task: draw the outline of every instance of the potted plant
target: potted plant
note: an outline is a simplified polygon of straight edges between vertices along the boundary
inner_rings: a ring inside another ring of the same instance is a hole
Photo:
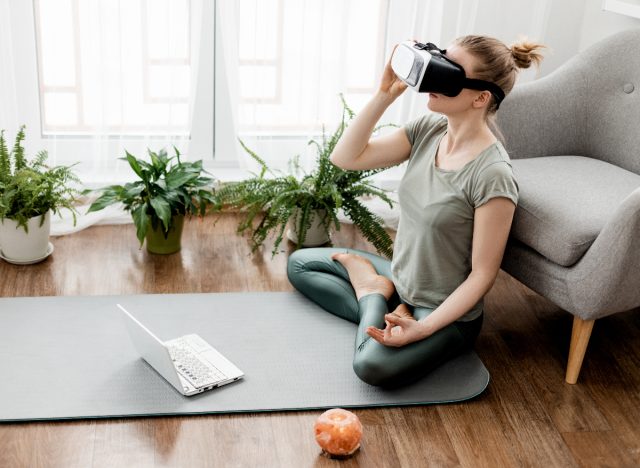
[[[291,174],[276,173],[253,151],[240,141],[243,148],[260,166],[260,173],[246,180],[225,185],[217,191],[218,208],[239,209],[247,214],[238,227],[239,234],[249,230],[253,252],[261,245],[269,234],[275,234],[275,239],[272,256],[276,254],[285,235],[295,243],[296,247],[321,245],[329,241],[332,229],[339,230],[338,210],[342,209],[344,213],[381,254],[392,257],[392,240],[384,228],[382,219],[370,211],[359,198],[363,196],[372,196],[380,198],[392,207],[393,202],[384,191],[376,187],[367,179],[384,169],[360,171],[343,170],[331,163],[330,156],[348,124],[355,115],[341,96],[343,107],[341,122],[335,132],[328,138],[323,134],[322,143],[312,140],[308,143],[317,149],[316,167],[312,172],[301,177]],[[292,161],[296,173],[301,170],[295,157]]]
[[[72,183],[81,183],[71,170],[72,166],[62,166],[50,167],[45,164],[49,153],[41,150],[32,161],[28,161],[22,144],[25,138],[24,125],[17,133],[13,148],[9,152],[4,136],[4,130],[0,131],[0,251],[2,258],[12,263],[23,264],[35,263],[44,259],[52,253],[54,247],[49,241],[51,212],[59,214],[62,207],[71,210],[75,225],[76,211],[73,205],[79,192],[76,188],[70,187]]]
[[[175,155],[169,158],[165,149],[156,152],[148,150],[150,162],[139,159],[127,152],[125,158],[119,158],[127,161],[139,180],[121,185],[113,185],[100,189],[101,194],[91,205],[88,212],[97,211],[115,203],[122,203],[125,210],[131,213],[136,229],[141,248],[146,238],[148,252],[159,254],[171,254],[180,250],[183,224],[185,215],[195,215],[204,216],[208,207],[212,206],[214,193],[211,187],[214,179],[203,175],[202,161],[188,162],[181,161],[178,149],[174,147]]]

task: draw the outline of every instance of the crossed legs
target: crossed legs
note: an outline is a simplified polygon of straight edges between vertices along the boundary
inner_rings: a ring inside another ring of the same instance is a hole
[[[360,250],[332,248],[300,249],[289,256],[287,271],[290,282],[301,292],[329,312],[357,324],[353,369],[360,379],[372,385],[391,387],[400,386],[421,378],[441,363],[466,349],[469,343],[455,325],[450,325],[440,330],[426,339],[398,348],[388,347],[372,339],[365,331],[369,326],[385,328],[384,315],[391,310],[396,314],[420,320],[431,313],[432,309],[408,306],[401,301],[391,280],[390,262],[382,257]]]

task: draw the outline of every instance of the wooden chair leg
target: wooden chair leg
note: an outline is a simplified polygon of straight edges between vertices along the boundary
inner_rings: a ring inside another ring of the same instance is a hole
[[[570,384],[576,384],[583,361],[595,320],[584,320],[574,315],[573,326],[565,381]]]

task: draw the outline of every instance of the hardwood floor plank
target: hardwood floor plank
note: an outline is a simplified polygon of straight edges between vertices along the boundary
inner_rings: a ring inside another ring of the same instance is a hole
[[[575,461],[563,442],[562,438],[530,380],[522,377],[519,366],[514,366],[515,359],[499,334],[484,335],[482,342],[482,350],[490,349],[490,353],[481,353],[487,367],[492,369],[493,383],[496,389],[495,395],[500,411],[496,411],[496,416],[507,429],[507,433],[513,435],[515,452],[519,465],[525,465],[527,460],[536,460],[543,467],[560,467],[575,466]]]
[[[73,468],[80,468],[91,466],[93,455],[95,428],[92,423],[73,421],[75,422],[62,422],[0,425],[0,467],[31,468],[50,467]]]
[[[214,462],[212,466],[218,468],[234,467],[281,466],[276,448],[276,442],[283,442],[279,435],[274,434],[271,415],[263,413],[247,414],[221,415],[215,417],[216,421],[210,420],[211,438],[209,446]]]
[[[315,440],[314,429],[314,424],[317,418],[323,411],[319,410],[314,412],[275,413],[269,417],[272,424],[272,429],[277,438],[280,443],[274,444],[274,449],[277,453],[279,466],[311,466],[315,463],[323,464],[323,461],[316,462],[321,451]]]
[[[563,437],[569,447],[577,460],[581,467],[587,468],[596,467],[600,468],[605,467],[637,467],[639,463],[637,459],[613,431],[600,431],[598,432],[578,432],[564,433]]]
[[[496,399],[491,386],[483,395],[471,401],[459,404],[445,405],[437,408],[439,414],[443,423],[443,428],[446,432],[453,446],[458,459],[462,467],[479,467],[518,466],[518,459],[514,454],[514,434],[509,431],[496,416]]]
[[[95,440],[92,467],[103,468],[126,466],[133,466],[144,468],[154,466],[155,432],[158,422],[153,418],[134,418],[136,419],[112,420],[99,420],[95,422]]]
[[[444,428],[443,422],[436,406],[420,406],[422,407],[398,408],[388,409],[384,411],[386,426],[393,429],[389,432],[397,454],[402,466],[441,467],[451,467],[460,466],[460,462],[449,437]]]

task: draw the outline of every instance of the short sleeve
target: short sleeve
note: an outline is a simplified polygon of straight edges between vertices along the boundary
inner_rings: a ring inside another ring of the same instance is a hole
[[[504,197],[509,199],[517,206],[519,189],[510,164],[505,161],[499,161],[491,164],[485,168],[480,173],[472,194],[474,208],[478,208],[493,198],[500,197]]]
[[[431,129],[446,119],[442,114],[430,112],[407,123],[403,127],[408,138],[408,139],[412,146],[422,137],[426,135]]]

